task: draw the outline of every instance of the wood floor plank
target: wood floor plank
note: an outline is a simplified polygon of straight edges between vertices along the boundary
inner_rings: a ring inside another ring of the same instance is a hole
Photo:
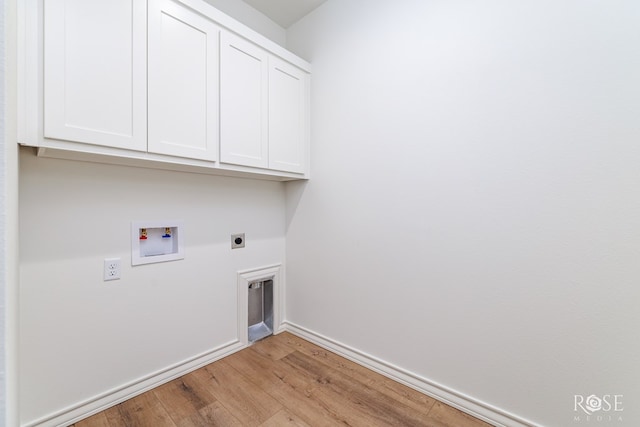
[[[246,351],[242,351],[225,358],[225,362],[232,366],[252,382],[265,391],[271,393],[273,386],[277,386],[283,383],[287,384],[292,389],[301,391],[304,394],[309,394],[314,385],[296,375],[286,366],[262,354],[254,351],[252,346]]]
[[[312,427],[297,416],[289,412],[285,408],[277,413],[259,427],[279,427],[283,426],[308,427]]]
[[[372,388],[421,412],[430,410],[436,401],[436,399],[432,398],[384,376],[368,369],[358,364],[289,333],[283,333],[278,335],[278,339],[285,342],[289,347],[309,356],[335,369],[343,374],[351,377]]]
[[[264,390],[276,399],[292,413],[314,426],[324,426],[345,425],[346,421],[341,415],[332,410],[325,404],[314,396],[315,384],[306,377],[291,369],[281,362],[270,359],[250,349],[240,352],[226,358],[225,361],[235,368],[260,388]]]
[[[104,413],[108,421],[110,426],[115,427],[119,425],[122,426],[126,425],[123,420],[122,415],[120,411],[120,405],[116,405],[105,410]]]
[[[176,425],[183,426],[192,426],[207,425],[205,420],[198,411],[211,403],[216,401],[215,397],[205,388],[201,386],[199,382],[194,381],[187,377],[182,377],[158,387],[152,391],[164,407]]]
[[[283,408],[278,401],[262,390],[256,387],[241,375],[230,365],[224,359],[191,373],[185,377],[192,378],[210,391],[221,404],[230,411],[246,426],[258,426]]]
[[[341,412],[354,414],[355,419],[350,420],[352,424],[363,422],[367,425],[387,425],[396,423],[400,425],[415,426],[427,424],[429,408],[425,408],[421,411],[412,408],[358,381],[343,375],[331,367],[318,363],[311,357],[296,351],[283,358],[282,361],[308,375],[310,379],[321,385],[318,389],[316,397],[321,393],[325,398],[322,400]]]
[[[242,427],[244,424],[219,402],[217,401],[199,410],[199,413],[206,422],[206,426],[214,426],[237,427]]]
[[[105,412],[110,424],[114,426],[139,427],[177,427],[172,420],[161,403],[153,393],[144,393],[140,395],[128,400]]]
[[[174,421],[177,427],[207,427],[213,424],[208,423],[206,419],[198,412],[196,412],[191,414],[186,417],[184,417],[177,421]]]
[[[251,349],[265,356],[274,360],[278,360],[296,350],[296,348],[288,344],[285,336],[279,335],[270,337],[269,339],[265,339],[252,344]]]

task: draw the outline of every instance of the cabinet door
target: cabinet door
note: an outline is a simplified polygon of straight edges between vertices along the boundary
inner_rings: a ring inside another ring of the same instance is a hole
[[[211,20],[172,0],[150,0],[149,5],[149,38],[148,42],[149,56],[148,76],[149,80],[149,139],[148,146],[149,152],[207,160],[217,160],[218,141],[219,53],[219,37],[220,29]]]
[[[268,90],[267,83],[268,75],[267,52],[245,40],[223,31],[221,37],[221,85],[220,89],[221,97],[220,103],[221,131],[221,162],[256,167],[268,168],[267,126]]]
[[[46,0],[44,7],[44,137],[137,150],[146,151],[146,0]]]
[[[271,57],[269,65],[269,116],[268,120],[269,150],[269,169],[300,173],[305,171],[307,140],[307,111],[308,75],[301,70],[275,57]]]

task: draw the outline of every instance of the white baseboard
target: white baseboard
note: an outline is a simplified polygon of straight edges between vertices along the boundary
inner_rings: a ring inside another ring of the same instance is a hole
[[[385,376],[493,425],[499,427],[537,427],[536,424],[485,403],[386,362],[339,342],[285,320],[277,329],[276,334],[287,331]],[[144,377],[101,394],[90,399],[28,423],[22,427],[56,427],[67,426],[152,389],[247,347],[242,342],[236,340]]]
[[[23,427],[42,427],[67,426],[152,389],[238,351],[247,346],[237,340],[228,343],[153,373],[74,405],[23,425]]]
[[[315,344],[396,381],[493,425],[499,427],[537,427],[536,424],[497,408],[408,371],[317,333],[289,322],[285,321],[282,329],[307,340]]]

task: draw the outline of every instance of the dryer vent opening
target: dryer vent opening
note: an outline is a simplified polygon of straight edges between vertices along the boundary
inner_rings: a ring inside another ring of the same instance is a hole
[[[273,280],[267,280],[250,282],[248,286],[248,337],[250,343],[261,339],[273,334]]]

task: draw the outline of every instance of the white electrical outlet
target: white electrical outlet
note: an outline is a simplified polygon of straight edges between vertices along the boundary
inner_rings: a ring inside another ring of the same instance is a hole
[[[104,260],[104,271],[103,269],[104,277],[104,281],[119,280],[121,276],[121,258],[108,258]]]

